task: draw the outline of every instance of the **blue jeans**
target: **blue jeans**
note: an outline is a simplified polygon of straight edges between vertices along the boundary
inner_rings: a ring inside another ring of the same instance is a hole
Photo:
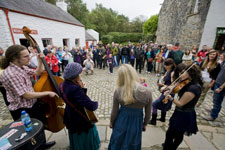
[[[220,87],[221,85],[217,83],[215,83],[214,88],[213,103],[213,108],[211,112],[211,117],[215,119],[217,118],[219,113],[221,109],[221,107],[225,94],[225,89],[223,89],[220,93],[216,93],[216,89]]]
[[[125,58],[125,63],[128,64],[128,56],[126,55],[122,55],[122,64],[124,64],[124,60]]]
[[[114,57],[113,55],[114,62],[114,66],[118,66],[117,58],[116,54]]]

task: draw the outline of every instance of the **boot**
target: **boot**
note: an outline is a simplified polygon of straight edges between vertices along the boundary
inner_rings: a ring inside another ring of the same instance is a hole
[[[156,122],[157,114],[152,114],[152,118],[149,123],[149,124],[154,125],[156,125]]]
[[[166,112],[162,112],[161,110],[161,118],[159,119],[158,120],[162,122],[165,122]]]

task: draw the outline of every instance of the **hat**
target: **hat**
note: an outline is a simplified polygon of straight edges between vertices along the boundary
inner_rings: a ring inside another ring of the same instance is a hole
[[[78,63],[75,62],[71,63],[67,64],[67,65],[64,70],[64,79],[68,79],[71,80],[77,77],[82,71],[82,66]]]

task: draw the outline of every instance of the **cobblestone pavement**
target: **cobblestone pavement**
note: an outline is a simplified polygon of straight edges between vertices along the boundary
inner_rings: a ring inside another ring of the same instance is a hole
[[[88,96],[93,100],[95,100],[99,102],[99,107],[96,113],[100,120],[102,120],[109,119],[111,111],[114,91],[116,88],[116,83],[117,73],[118,67],[114,69],[114,73],[112,74],[111,75],[106,67],[106,70],[95,69],[93,75],[87,74],[83,73],[82,78],[88,90]],[[225,125],[225,108],[222,108],[222,109],[218,118],[213,122],[207,121],[203,119],[202,118],[203,115],[207,115],[209,113],[204,109],[207,108],[212,108],[212,91],[210,91],[207,95],[205,100],[202,105],[198,108],[196,109],[197,115],[197,121],[199,125],[207,125],[221,127]],[[149,88],[151,88],[153,99],[154,100],[158,98],[160,94],[157,87],[156,82],[158,80],[158,76],[157,78],[154,73],[148,74],[143,69],[142,74],[138,75],[147,79],[147,83]],[[0,119],[1,125],[7,124],[7,123],[12,121],[8,110],[4,103],[2,95],[0,93]],[[169,119],[172,114],[174,109],[174,105],[173,104],[172,110],[168,112],[167,119]]]

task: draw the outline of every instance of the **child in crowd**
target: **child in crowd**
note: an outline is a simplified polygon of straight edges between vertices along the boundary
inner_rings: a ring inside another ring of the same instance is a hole
[[[140,82],[143,86],[147,87],[148,86],[146,82],[146,78],[142,77],[140,78]]]
[[[109,70],[112,75],[113,72],[113,61],[112,54],[109,54],[108,62],[109,64]]]

